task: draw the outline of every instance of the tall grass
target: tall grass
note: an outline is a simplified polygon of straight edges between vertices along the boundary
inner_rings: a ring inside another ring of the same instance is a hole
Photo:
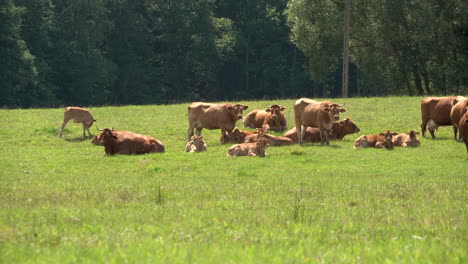
[[[219,144],[220,130],[203,130],[209,151],[201,153],[183,153],[187,135],[187,104],[155,106],[89,107],[100,128],[109,127],[151,135],[165,143],[167,153],[159,154],[106,157],[102,147],[91,145],[89,139],[83,140],[81,125],[69,123],[62,138],[57,137],[64,109],[0,110],[0,263],[130,262],[145,263],[309,263],[464,263],[466,259],[467,238],[466,217],[467,200],[465,184],[468,178],[468,157],[464,144],[454,141],[451,127],[440,127],[435,140],[421,138],[420,148],[396,148],[391,151],[379,149],[352,149],[353,142],[359,135],[378,133],[388,129],[399,132],[420,129],[420,98],[412,97],[333,99],[349,110],[341,116],[352,118],[361,129],[360,133],[348,136],[342,141],[333,141],[329,147],[312,144],[267,148],[267,157],[226,157],[228,146]],[[289,127],[294,127],[293,100],[241,102],[250,106],[247,112],[276,103],[284,104]]]

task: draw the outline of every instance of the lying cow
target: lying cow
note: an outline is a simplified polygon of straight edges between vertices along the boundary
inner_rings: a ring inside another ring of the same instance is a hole
[[[100,140],[105,148],[105,155],[124,154],[136,154],[155,153],[159,152],[163,153],[165,150],[163,143],[155,139],[150,136],[137,134],[132,132],[120,131],[115,133],[112,129],[105,128],[101,130]]]
[[[354,148],[361,147],[371,147],[380,148],[393,149],[394,145],[393,144],[392,137],[398,135],[398,133],[393,133],[389,130],[388,129],[385,133],[381,133],[378,135],[364,135],[355,140],[354,144]]]
[[[92,136],[89,129],[96,120],[93,117],[89,111],[83,108],[77,107],[66,107],[65,109],[64,116],[64,120],[61,126],[59,137],[62,137],[62,134],[65,127],[70,120],[72,120],[76,123],[82,123],[83,129],[83,135],[84,139],[86,136],[85,132],[87,131],[90,137]]]
[[[459,121],[459,124],[458,124],[460,131],[460,135],[462,136],[462,140],[463,140],[466,146],[468,153],[468,107],[465,107],[463,111],[463,114]]]
[[[298,139],[298,141],[301,145],[303,142],[303,138],[308,127],[315,127],[319,128],[321,141],[322,146],[325,142],[329,146],[329,140],[328,133],[332,128],[334,121],[339,120],[339,113],[347,112],[345,108],[340,108],[342,105],[335,104],[328,101],[320,102],[314,101],[306,98],[302,98],[297,100],[294,106],[294,111],[296,128]]]
[[[270,130],[279,131],[283,131],[287,129],[287,123],[283,112],[285,109],[285,107],[280,105],[275,104],[270,106],[264,110],[255,110],[246,115],[244,119],[244,126],[252,128],[260,128],[264,127]]]
[[[266,138],[269,146],[281,146],[292,145],[296,143],[291,139],[287,137],[284,137],[276,136],[260,131],[259,133],[247,136],[245,139],[245,143],[252,143],[257,141],[261,138]]]
[[[257,141],[253,143],[243,143],[234,145],[229,148],[228,151],[227,155],[230,156],[258,156],[262,157],[266,156],[265,150],[268,146],[267,140],[266,138],[262,138]]]
[[[459,129],[459,122],[463,114],[464,107],[468,107],[468,98],[460,96],[458,97],[452,101],[452,106],[450,114],[450,117],[452,124],[454,135],[454,140],[457,140],[457,133]],[[461,132],[459,135],[459,139],[463,138],[462,137]]]
[[[191,141],[190,141],[186,144],[185,151],[186,152],[202,152],[207,150],[207,146],[205,141],[203,140],[203,136],[198,136],[194,135],[196,136],[192,136]]]
[[[194,129],[196,129],[196,133],[199,137],[203,128],[212,130],[215,129],[221,129],[222,143],[227,143],[227,138],[226,134],[234,129],[237,121],[238,120],[243,118],[242,114],[248,107],[247,105],[237,104],[234,105],[226,103],[222,104],[214,104],[198,102],[193,102],[188,108],[188,118],[189,122],[188,137],[188,142],[194,134]]]
[[[220,141],[222,144],[225,139],[227,143],[244,143],[247,136],[258,133],[258,131],[242,131],[236,128],[232,131],[227,133],[226,137],[221,136]]]
[[[333,122],[331,133],[328,134],[330,140],[342,140],[347,135],[360,132],[359,128],[350,118],[346,118],[345,120]],[[304,132],[303,142],[316,143],[320,142],[321,138],[319,129],[314,127],[308,127]],[[286,132],[284,136],[289,138],[293,140],[294,142],[298,143],[298,138],[296,128],[293,128],[287,132]]]
[[[425,136],[427,125],[429,125],[429,131],[431,134],[432,138],[436,138],[434,132],[437,130],[438,126],[449,126],[453,124],[450,117],[453,101],[458,97],[427,97],[422,100],[421,105],[421,112],[422,120],[421,129],[423,137]]]
[[[420,133],[412,130],[407,133],[400,133],[394,137],[393,137],[392,141],[394,146],[399,146],[406,147],[410,146],[411,147],[418,147],[420,144],[419,138],[416,136]]]

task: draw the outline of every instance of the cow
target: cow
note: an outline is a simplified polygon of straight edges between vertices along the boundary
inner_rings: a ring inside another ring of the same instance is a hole
[[[463,111],[462,117],[460,118],[458,126],[460,131],[459,131],[463,141],[465,143],[468,153],[468,107],[465,107]]]
[[[457,133],[459,129],[459,121],[462,117],[463,113],[462,113],[465,107],[468,107],[468,98],[461,96],[456,97],[452,102],[452,109],[451,107],[450,117],[452,124],[454,135],[454,140],[457,140]],[[461,132],[459,136],[460,141],[462,138]]]
[[[342,140],[347,135],[360,132],[359,128],[349,117],[341,121],[337,121],[333,122],[332,129],[328,136],[329,136],[330,140]],[[305,134],[303,138],[303,142],[316,143],[320,142],[321,138],[319,129],[314,127],[308,127],[304,132]],[[287,132],[286,132],[284,136],[289,138],[293,140],[294,142],[298,143],[298,138],[296,128],[293,128]]]
[[[114,133],[113,129],[104,128],[106,129],[99,130],[103,132],[101,132],[100,138],[105,149],[105,155],[124,154],[128,155],[133,154],[158,153],[157,152],[161,153],[165,152],[165,148],[163,143],[157,140],[150,136],[137,134],[132,132],[124,131],[119,131],[118,133]]]
[[[222,143],[227,143],[227,138],[226,134],[234,129],[237,120],[244,118],[242,117],[243,110],[249,109],[247,105],[237,104],[233,105],[228,103],[220,104],[215,104],[199,102],[193,102],[188,108],[188,121],[189,121],[188,138],[189,142],[194,133],[194,129],[196,129],[196,133],[199,137],[203,128],[212,130],[215,129],[221,129]]]
[[[258,133],[250,135],[245,138],[245,143],[252,143],[257,141],[261,138],[266,138],[269,146],[281,146],[292,145],[296,143],[291,139],[287,137],[276,136],[269,134],[265,130],[259,129]]]
[[[394,145],[393,144],[392,137],[398,135],[398,133],[394,133],[389,130],[388,129],[385,133],[381,133],[378,135],[364,135],[355,140],[354,144],[354,148],[361,147],[371,147],[380,148],[393,149]]]
[[[260,128],[264,127],[270,130],[279,131],[283,131],[287,129],[287,123],[283,112],[286,108],[283,106],[274,104],[263,110],[255,110],[247,114],[244,119],[244,126],[251,128]]]
[[[207,145],[205,141],[203,140],[203,136],[198,136],[194,135],[196,136],[192,136],[191,141],[187,142],[185,149],[185,152],[202,152],[207,150]]]
[[[319,128],[320,132],[321,144],[329,145],[329,139],[327,131],[329,132],[332,128],[333,124],[333,121],[339,120],[339,114],[348,111],[344,108],[339,108],[342,106],[328,101],[319,102],[309,99],[305,98],[301,98],[295,102],[294,108],[295,122],[298,139],[298,141],[301,145],[303,142],[303,137],[308,127],[315,127]]]
[[[399,134],[392,138],[393,145],[396,146],[409,147],[407,146],[414,147],[418,147],[420,144],[419,138],[416,136],[420,133],[413,130],[412,130],[407,133],[399,133]]]
[[[86,136],[85,132],[87,131],[90,137],[92,136],[89,129],[92,125],[94,121],[95,122],[98,120],[95,120],[89,111],[83,108],[77,107],[66,107],[65,109],[64,116],[64,120],[61,126],[59,137],[62,137],[62,134],[65,127],[70,120],[72,120],[76,123],[82,123],[83,129],[83,138],[87,137]]]
[[[448,126],[452,125],[450,114],[452,107],[453,101],[458,97],[426,97],[421,102],[421,112],[422,120],[421,129],[423,137],[425,137],[427,124],[432,137],[432,138],[436,138],[434,132],[437,130],[438,126]]]
[[[221,136],[220,138],[220,142],[223,143],[223,140],[227,139],[227,143],[244,143],[247,136],[258,133],[258,131],[242,131],[237,128],[230,132],[228,132],[226,137]]]
[[[256,156],[265,157],[266,155],[265,150],[268,146],[267,139],[265,138],[260,138],[259,140],[253,143],[243,143],[234,145],[229,148],[228,151],[227,155],[230,156]]]

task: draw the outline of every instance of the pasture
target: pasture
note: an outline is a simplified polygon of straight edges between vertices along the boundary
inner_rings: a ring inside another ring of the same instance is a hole
[[[467,203],[468,155],[464,144],[453,141],[452,127],[440,127],[435,140],[420,137],[421,146],[417,148],[373,149],[353,149],[353,142],[359,135],[379,133],[387,129],[398,132],[420,129],[420,97],[390,97],[386,98],[366,98],[332,99],[337,103],[344,103],[347,110],[340,118],[350,117],[360,128],[362,132],[346,136],[343,141],[332,141],[330,146],[311,144],[268,148],[266,157],[227,157],[226,152],[230,145],[220,145],[220,130],[202,130],[209,150],[202,153],[183,153],[187,136],[187,108],[189,104],[109,107],[87,107],[98,121],[90,128],[93,134],[106,127],[150,135],[162,141],[167,148],[164,154],[121,156],[103,156],[104,148],[90,144],[90,139],[83,140],[81,124],[68,123],[62,139],[57,136],[63,119],[63,108],[49,109],[0,110],[0,263],[333,263],[465,263],[467,258]],[[240,101],[250,107],[244,114],[277,103],[287,107],[285,111],[289,129],[294,126],[293,99],[269,101]],[[236,126],[244,129],[240,120]]]

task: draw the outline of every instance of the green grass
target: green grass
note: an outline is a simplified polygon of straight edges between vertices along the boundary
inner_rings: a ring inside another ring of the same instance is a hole
[[[338,103],[344,103],[348,110],[342,117],[351,117],[362,130],[328,146],[312,145],[267,148],[267,157],[226,157],[228,146],[219,144],[220,130],[202,130],[208,145],[208,151],[203,153],[183,153],[187,135],[187,104],[155,106],[89,107],[100,128],[109,127],[151,135],[165,143],[166,154],[103,157],[104,149],[81,139],[82,131],[81,124],[69,123],[62,138],[57,137],[63,116],[63,109],[0,110],[0,263],[306,263],[465,263],[468,237],[466,222],[468,161],[464,144],[453,141],[451,127],[440,127],[435,140],[421,138],[420,148],[370,149],[353,149],[353,142],[359,135],[379,133],[387,129],[399,132],[420,129],[420,98],[413,97],[333,99]],[[274,102],[285,106],[289,128],[293,128],[293,100],[241,102],[251,107],[247,110],[262,109]],[[91,131],[97,133],[94,125]]]

